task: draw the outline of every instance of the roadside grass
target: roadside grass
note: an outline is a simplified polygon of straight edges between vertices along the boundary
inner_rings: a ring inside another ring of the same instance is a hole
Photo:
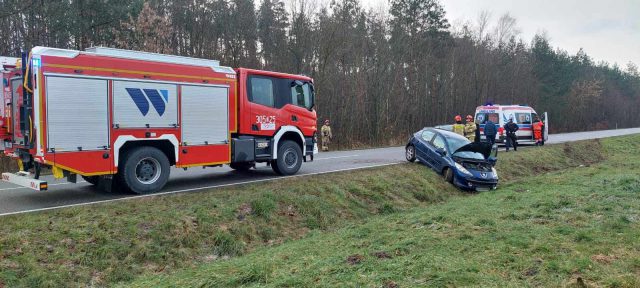
[[[120,283],[126,285],[141,275],[159,276],[174,273],[182,274],[197,273],[195,268],[210,269],[230,265],[227,273],[238,271],[231,279],[242,278],[222,284],[237,285],[272,284],[273,276],[285,272],[273,262],[248,263],[246,259],[268,259],[267,254],[313,245],[301,250],[317,251],[319,256],[303,258],[308,263],[295,269],[303,271],[312,266],[320,279],[334,273],[346,273],[340,279],[349,283],[349,267],[332,271],[335,267],[328,264],[336,259],[322,258],[322,243],[337,243],[321,237],[346,237],[355,232],[365,245],[386,234],[407,257],[423,257],[412,252],[423,242],[414,239],[404,243],[404,235],[388,235],[394,230],[375,230],[376,225],[389,228],[396,218],[409,219],[423,211],[440,210],[435,223],[455,220],[455,206],[445,209],[452,202],[467,201],[470,205],[493,195],[518,194],[535,187],[531,176],[548,173],[544,178],[581,165],[591,169],[599,162],[614,163],[609,155],[624,159],[624,153],[637,149],[640,136],[629,136],[603,141],[587,141],[525,150],[517,153],[501,154],[498,168],[501,178],[501,190],[477,195],[460,192],[443,181],[440,177],[423,166],[409,164],[307,177],[283,179],[265,183],[239,186],[202,192],[142,198],[134,200],[4,217],[0,219],[0,286],[15,287],[104,286]],[[503,221],[488,215],[472,223],[479,227],[495,227]],[[148,278],[140,286],[171,285],[174,278],[152,284]],[[326,256],[335,255],[351,246],[332,247]],[[599,238],[587,233],[579,238],[586,243]],[[627,225],[613,222],[624,230],[628,225],[637,225],[634,217]],[[310,279],[288,279],[292,283],[309,283]],[[450,278],[458,273],[439,268],[433,271],[446,271]],[[220,280],[203,277],[201,281],[211,281],[215,284]],[[477,233],[468,232],[463,238],[474,237]],[[393,259],[397,259],[395,250],[389,250]],[[371,256],[363,254],[365,264]]]
[[[178,195],[150,197],[135,200],[9,216],[0,218],[0,287],[26,287],[101,286],[130,281],[142,273],[162,273],[199,264],[242,255],[262,246],[272,246],[304,237],[313,231],[331,231],[350,223],[361,223],[372,215],[395,212],[442,202],[451,197],[465,195],[447,184],[436,175],[417,165],[399,165],[391,167],[287,179]]]
[[[365,224],[354,223],[337,230],[324,233],[314,233],[305,238],[275,247],[261,248],[247,255],[225,261],[218,261],[168,275],[147,276],[125,285],[132,287],[227,287],[231,286],[254,287],[455,287],[459,286],[518,287],[536,286],[549,287],[640,287],[640,167],[639,136],[559,146],[562,153],[575,153],[575,160],[557,159],[577,167],[560,171],[543,169],[540,176],[520,178],[496,191],[467,197],[456,197],[427,209],[415,208],[386,215],[371,216]],[[509,162],[528,159],[525,153],[542,155],[533,162],[547,163],[545,157],[558,156],[557,151],[548,151],[526,152],[516,156],[503,157]],[[602,153],[592,154],[599,146]]]

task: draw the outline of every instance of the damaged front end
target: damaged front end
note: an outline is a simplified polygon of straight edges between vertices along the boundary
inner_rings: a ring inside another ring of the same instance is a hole
[[[496,189],[498,182],[498,173],[494,167],[497,161],[497,146],[482,142],[480,143],[470,143],[460,148],[452,155],[458,174],[455,180],[457,186],[468,190],[479,191],[487,191]]]

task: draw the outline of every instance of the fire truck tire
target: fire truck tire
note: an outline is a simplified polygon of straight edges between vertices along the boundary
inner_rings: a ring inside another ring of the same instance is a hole
[[[300,147],[295,141],[285,140],[279,145],[278,150],[278,157],[273,162],[271,166],[274,172],[280,175],[286,176],[287,175],[292,175],[298,172],[302,164],[302,151]]]
[[[97,185],[99,181],[100,177],[101,176],[82,176],[82,177],[86,182],[91,184],[93,185]]]
[[[144,146],[135,148],[126,154],[124,165],[121,165],[119,173],[120,183],[125,188],[136,194],[149,194],[157,192],[162,189],[167,182],[170,174],[170,164],[166,155],[160,150],[153,147]]]

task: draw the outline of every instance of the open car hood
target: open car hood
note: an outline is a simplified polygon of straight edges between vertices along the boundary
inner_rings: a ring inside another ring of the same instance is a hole
[[[467,152],[465,151],[481,153],[484,157],[486,160],[490,157],[492,150],[492,144],[491,144],[487,142],[472,142],[456,150],[452,155],[454,155],[459,152]]]

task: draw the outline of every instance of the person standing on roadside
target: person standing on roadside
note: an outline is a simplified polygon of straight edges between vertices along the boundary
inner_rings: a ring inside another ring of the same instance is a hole
[[[330,125],[330,122],[327,118],[324,122],[324,124],[321,128],[321,139],[322,151],[329,151],[329,145],[332,139],[332,133]]]
[[[465,136],[465,131],[464,133],[465,127],[465,126],[462,122],[462,118],[460,115],[456,115],[458,116],[455,116],[455,123],[453,124],[452,131],[462,136]]]
[[[543,136],[544,124],[537,115],[534,120],[534,122],[532,126],[535,143],[536,146],[543,145]]]
[[[476,134],[477,127],[475,122],[474,121],[473,116],[469,115],[466,116],[466,121],[467,121],[464,127],[464,135],[469,141],[474,142],[475,142]]]
[[[484,125],[484,134],[488,142],[492,144],[490,145],[494,145],[497,132],[498,129],[497,126],[494,122],[489,119],[487,119]]]
[[[517,151],[517,138],[516,133],[519,129],[518,125],[514,122],[513,116],[512,115],[509,119],[508,123],[504,125],[504,129],[506,133],[506,151],[508,152],[510,148],[512,146],[514,151]]]

